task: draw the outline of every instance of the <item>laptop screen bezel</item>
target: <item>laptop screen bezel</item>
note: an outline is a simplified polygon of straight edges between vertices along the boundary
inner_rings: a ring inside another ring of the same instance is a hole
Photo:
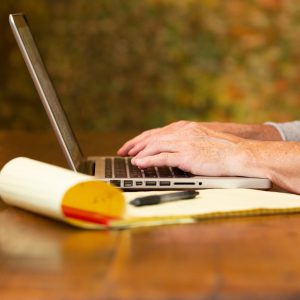
[[[55,133],[62,148],[70,168],[76,171],[80,171],[81,166],[86,162],[84,155],[72,129],[69,121],[63,108],[47,70],[34,39],[25,15],[20,13],[21,14],[9,14],[9,21],[13,32],[28,69],[39,95]]]

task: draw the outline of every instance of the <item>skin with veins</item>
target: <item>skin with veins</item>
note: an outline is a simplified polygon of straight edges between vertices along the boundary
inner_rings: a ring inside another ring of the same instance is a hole
[[[120,156],[133,156],[132,163],[141,168],[145,168],[153,166],[165,166],[176,167],[196,175],[219,176],[239,176],[268,178],[277,185],[291,192],[300,193],[300,143],[282,141],[279,133],[274,127],[267,125],[257,125],[213,122],[209,123],[201,122],[179,121],[166,126],[145,131],[127,142],[117,151]]]

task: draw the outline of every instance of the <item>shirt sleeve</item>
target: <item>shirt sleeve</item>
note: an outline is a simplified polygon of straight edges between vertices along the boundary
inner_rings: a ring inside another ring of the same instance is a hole
[[[280,123],[268,122],[264,123],[264,124],[272,126],[276,128],[280,134],[282,139],[285,141],[293,141],[300,142],[300,121],[291,121],[293,122]]]

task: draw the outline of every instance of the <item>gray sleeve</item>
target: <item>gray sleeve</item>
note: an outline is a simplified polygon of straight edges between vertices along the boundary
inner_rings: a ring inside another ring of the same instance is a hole
[[[300,142],[300,121],[293,121],[291,122],[281,123],[267,122],[263,124],[274,126],[272,127],[275,127],[277,129],[281,136],[284,141],[295,141]]]

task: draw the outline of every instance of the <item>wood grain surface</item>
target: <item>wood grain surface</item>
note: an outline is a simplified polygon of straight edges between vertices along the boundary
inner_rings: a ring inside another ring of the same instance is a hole
[[[79,230],[59,222],[8,206],[0,201],[0,299],[148,299],[300,299],[300,215],[281,215],[264,217],[236,218],[202,222],[189,225],[178,225],[107,232]],[[0,166],[15,156],[25,156],[66,167],[65,160],[53,134],[49,132],[28,133],[24,132],[0,132]],[[84,145],[83,149],[86,154],[114,154],[116,150],[130,135],[91,133],[87,134],[81,133],[78,138]]]

